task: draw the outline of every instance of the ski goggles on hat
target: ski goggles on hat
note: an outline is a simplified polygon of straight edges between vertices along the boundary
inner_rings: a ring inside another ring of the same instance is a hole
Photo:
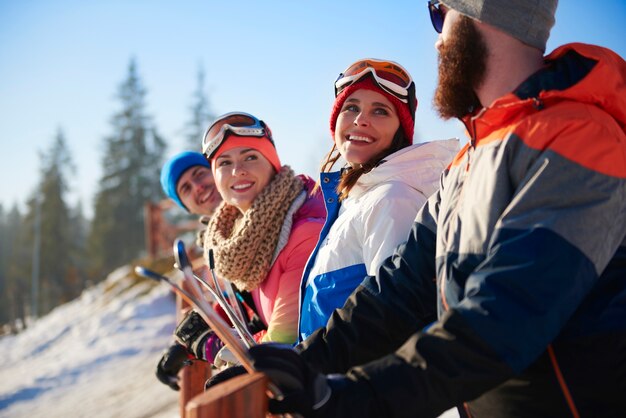
[[[206,131],[202,143],[202,151],[205,156],[209,160],[225,140],[230,133],[238,136],[266,138],[273,143],[271,132],[264,122],[252,115],[242,112],[232,112],[220,116]]]
[[[364,59],[354,63],[341,73],[335,83],[335,96],[339,95],[345,88],[353,84],[366,75],[370,75],[373,79],[382,89],[398,98],[402,103],[407,103],[413,112],[415,104],[415,85],[409,73],[400,65],[392,61],[386,61],[374,59]]]
[[[377,83],[385,90],[392,94],[405,103],[407,103],[410,87],[413,82],[411,77],[405,69],[395,62],[372,59],[364,59],[354,63],[341,73],[335,83],[335,97],[345,88],[359,80],[366,75],[370,74]]]
[[[428,0],[428,6],[431,22],[433,26],[437,33],[441,33],[442,31],[446,13],[446,10],[442,10],[442,5],[439,0]]]

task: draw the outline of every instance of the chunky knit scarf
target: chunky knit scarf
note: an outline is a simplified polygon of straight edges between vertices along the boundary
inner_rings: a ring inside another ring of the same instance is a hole
[[[265,279],[275,258],[277,247],[285,221],[291,223],[291,217],[287,220],[285,215],[294,213],[297,208],[293,208],[294,204],[302,205],[304,199],[296,199],[303,191],[304,185],[289,166],[283,166],[280,171],[255,199],[249,209],[243,214],[235,207],[224,202],[218,207],[207,228],[204,244],[205,256],[208,261],[208,250],[213,249],[216,271],[219,276],[232,282],[241,290],[253,290]]]

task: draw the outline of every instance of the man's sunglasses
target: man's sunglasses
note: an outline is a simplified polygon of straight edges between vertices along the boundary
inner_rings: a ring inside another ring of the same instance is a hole
[[[429,12],[432,24],[437,33],[441,33],[443,28],[445,17],[447,10],[442,10],[442,6],[445,7],[445,6],[441,4],[439,0],[428,0],[428,6]]]

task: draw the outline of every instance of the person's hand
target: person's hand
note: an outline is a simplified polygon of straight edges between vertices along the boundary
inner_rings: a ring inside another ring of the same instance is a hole
[[[234,366],[223,369],[217,373],[212,375],[205,383],[205,391],[228,380],[237,376],[248,373],[244,366],[240,365]]]
[[[322,418],[328,418],[352,416],[380,416],[385,414],[378,409],[371,409],[372,404],[365,401],[372,398],[373,393],[367,382],[356,383],[345,375],[324,375],[311,368],[297,352],[287,345],[274,343],[266,343],[251,347],[248,351],[254,369],[265,374],[274,386],[280,390],[282,396],[276,399],[269,399],[269,412],[276,414],[296,413],[305,417]],[[205,391],[233,377],[246,373],[246,369],[239,365],[225,369],[208,380],[205,385]]]
[[[219,350],[215,356],[213,363],[214,366],[219,369],[236,365],[240,365],[240,362],[226,345]]]
[[[172,389],[177,391],[180,389],[178,383],[178,372],[185,366],[191,364],[191,356],[185,347],[178,344],[172,344],[164,353],[157,366],[156,373],[158,380],[167,385]]]
[[[282,400],[270,399],[269,409],[273,414],[292,413],[300,413],[306,417],[325,416],[324,412],[333,394],[331,388],[328,377],[314,370],[288,345],[272,343],[268,343],[250,347],[249,352],[255,369],[266,374],[270,380],[282,391],[283,396]]]
[[[238,363],[238,361],[221,340],[210,328],[198,313],[192,310],[185,317],[177,327],[174,334],[177,340],[197,359],[209,362],[217,367],[222,367]],[[231,328],[231,332],[238,338],[240,338],[235,330]]]
[[[179,343],[185,347],[195,358],[202,360],[207,360],[206,355],[206,343],[209,338],[214,335],[207,323],[204,320],[195,310],[190,310],[185,316],[175,329],[174,334]]]

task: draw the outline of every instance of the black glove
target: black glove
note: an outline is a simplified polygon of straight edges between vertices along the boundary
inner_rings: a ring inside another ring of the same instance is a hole
[[[237,376],[242,375],[248,373],[244,366],[240,365],[230,367],[226,368],[219,372],[211,376],[205,383],[205,391],[219,384]]]
[[[326,416],[325,412],[331,403],[333,392],[331,387],[338,387],[342,386],[341,380],[346,378],[331,379],[312,369],[289,345],[269,343],[250,347],[249,352],[255,369],[266,374],[271,381],[281,390],[284,397],[282,400],[270,399],[269,409],[273,414],[290,413],[299,413],[306,417],[319,417]]]
[[[178,372],[185,366],[191,364],[190,355],[186,348],[178,344],[174,344],[165,351],[157,366],[156,373],[158,380],[167,385],[172,389],[177,391],[180,389],[178,383]]]
[[[208,325],[200,315],[195,310],[190,310],[176,328],[174,334],[179,343],[186,347],[189,352],[198,359],[202,360],[206,360],[206,356],[205,345],[207,340],[213,333]]]

